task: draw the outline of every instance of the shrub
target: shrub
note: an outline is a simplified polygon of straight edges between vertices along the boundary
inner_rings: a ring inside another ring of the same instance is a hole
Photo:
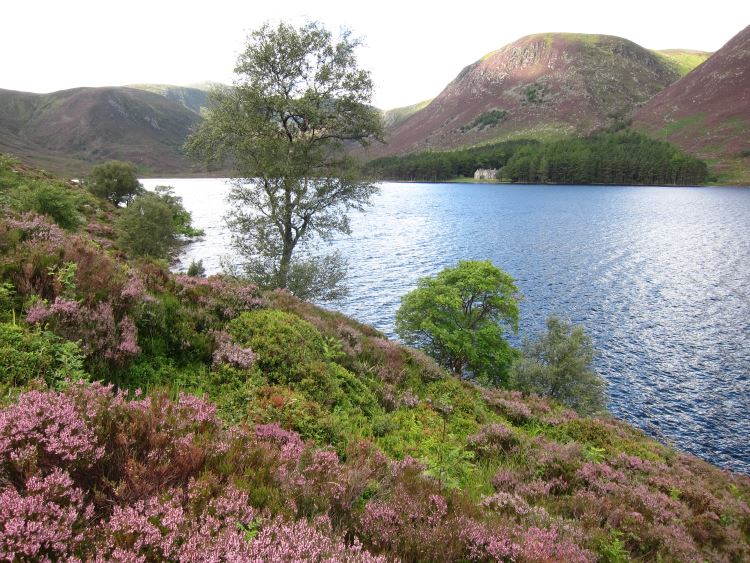
[[[493,423],[482,427],[478,433],[468,437],[467,441],[468,447],[476,452],[479,456],[496,456],[504,452],[508,452],[517,446],[518,439],[512,429],[503,424],[497,423]]]
[[[0,323],[0,358],[2,358],[2,367],[0,371],[0,395],[6,396],[9,389],[25,386],[39,378],[52,388],[60,388],[66,379],[78,380],[88,378],[83,368],[84,355],[74,342],[64,341],[52,333],[43,330],[31,331],[20,326],[7,323]]]
[[[555,316],[547,318],[547,333],[534,342],[526,341],[523,347],[523,357],[514,363],[511,370],[510,383],[512,387],[527,393],[535,393],[552,397],[583,415],[597,413],[606,410],[606,382],[594,372],[591,366],[595,353],[591,339],[580,326],[576,326]]]
[[[134,198],[121,213],[117,226],[119,234],[118,242],[122,248],[135,256],[147,256],[157,258],[166,258],[176,242],[176,234],[172,220],[172,211],[169,205],[154,194],[148,193]]]
[[[257,365],[271,382],[286,383],[301,381],[307,374],[310,365],[324,357],[325,343],[319,332],[309,323],[291,314],[275,310],[259,310],[243,313],[228,324],[228,331],[240,346],[249,346],[257,355]]]
[[[68,189],[53,183],[40,181],[23,186],[20,193],[20,210],[25,211],[31,211],[51,217],[61,228],[68,230],[74,230],[80,225],[81,219],[77,210],[77,201],[75,195]]]

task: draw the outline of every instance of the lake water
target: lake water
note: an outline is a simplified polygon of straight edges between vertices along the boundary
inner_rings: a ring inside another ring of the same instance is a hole
[[[517,186],[469,184],[384,184],[369,213],[353,215],[353,235],[333,242],[350,260],[350,297],[328,305],[393,336],[394,315],[402,295],[414,288],[419,277],[432,275],[462,259],[489,259],[514,277],[523,295],[519,338],[539,334],[549,313],[557,313],[585,326],[599,350],[595,368],[609,382],[610,412],[640,427],[648,433],[724,467],[750,474],[750,188],[605,187],[601,186]],[[174,180],[145,180],[146,187],[162,184],[173,185],[193,215],[195,225],[206,230],[206,238],[185,249],[182,269],[193,259],[202,259],[208,273],[219,272],[221,256],[230,254],[229,235],[222,221],[228,187],[219,179]]]

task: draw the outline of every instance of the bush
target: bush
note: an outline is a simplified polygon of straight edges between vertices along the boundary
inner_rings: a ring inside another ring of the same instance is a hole
[[[523,358],[514,363],[511,370],[510,386],[523,392],[549,396],[584,415],[597,413],[606,410],[606,383],[591,367],[595,352],[591,338],[586,334],[581,326],[576,326],[555,316],[547,318],[547,333],[534,342],[525,341],[523,348]]]
[[[143,257],[163,258],[167,257],[175,242],[175,233],[172,221],[172,209],[155,194],[145,194],[135,199],[123,210],[117,226],[119,233],[118,241],[121,247],[133,255]]]
[[[48,331],[30,331],[20,326],[7,323],[0,323],[0,358],[2,358],[2,366],[0,370],[0,396],[6,396],[9,390],[26,386],[35,379],[40,379],[53,388],[60,387],[67,378],[75,380],[89,378],[83,369],[83,354],[75,343],[63,340]]]
[[[21,211],[31,211],[51,217],[61,228],[68,230],[74,230],[80,225],[81,219],[78,213],[76,196],[62,186],[47,182],[34,182],[23,187],[19,195]]]
[[[298,382],[307,376],[310,366],[324,357],[325,349],[325,342],[315,327],[294,315],[276,310],[259,310],[244,313],[228,324],[228,331],[241,346],[251,348],[257,355],[256,363],[272,383],[283,383]]]
[[[158,187],[156,193],[148,192],[134,198],[122,212],[117,225],[119,233],[118,241],[121,247],[133,255],[140,257],[167,258],[172,250],[178,245],[180,236],[201,236],[203,231],[193,229],[190,224],[190,215],[182,206],[180,198],[173,195],[170,188]]]
[[[137,195],[143,192],[143,188],[136,175],[136,168],[134,164],[117,161],[111,161],[94,167],[84,183],[93,194],[118,206],[124,203],[128,203]]]

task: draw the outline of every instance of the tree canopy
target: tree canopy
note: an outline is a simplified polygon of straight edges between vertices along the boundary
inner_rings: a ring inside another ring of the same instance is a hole
[[[458,377],[468,373],[489,383],[501,383],[514,357],[514,352],[504,337],[505,330],[517,331],[519,314],[519,293],[511,276],[493,265],[490,261],[460,261],[456,267],[444,269],[435,278],[420,278],[417,288],[402,298],[402,303],[396,314],[396,331],[406,343],[423,349]]]
[[[215,89],[212,94],[213,105],[202,124],[187,144],[188,152],[208,162],[230,161],[234,168],[234,188],[230,197],[235,205],[230,221],[237,249],[245,260],[245,272],[250,278],[264,286],[287,288],[310,297],[334,297],[340,294],[341,261],[335,258],[314,256],[312,242],[329,239],[334,233],[350,233],[348,210],[363,210],[377,189],[373,184],[359,177],[358,168],[344,150],[347,144],[367,144],[383,135],[380,114],[369,105],[373,86],[369,73],[359,68],[354,53],[360,42],[345,31],[337,40],[320,23],[310,23],[298,28],[282,23],[275,27],[266,24],[252,33],[245,50],[237,60],[235,86]],[[328,280],[329,287],[295,287],[294,280]]]
[[[138,180],[135,165],[131,163],[118,161],[109,161],[103,164],[93,167],[86,180],[85,184],[93,194],[107,200],[116,205],[128,203],[137,195],[143,192],[143,188]]]

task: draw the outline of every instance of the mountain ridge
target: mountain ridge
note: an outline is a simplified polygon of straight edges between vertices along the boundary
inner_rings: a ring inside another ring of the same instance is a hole
[[[388,145],[375,151],[375,156],[426,150],[448,149],[519,137],[550,138],[587,133],[607,127],[624,118],[637,106],[680,77],[679,73],[660,56],[628,40],[614,36],[558,33],[545,33],[526,36],[486,55],[462,69],[458,74],[430,104],[398,123],[387,132]]]

